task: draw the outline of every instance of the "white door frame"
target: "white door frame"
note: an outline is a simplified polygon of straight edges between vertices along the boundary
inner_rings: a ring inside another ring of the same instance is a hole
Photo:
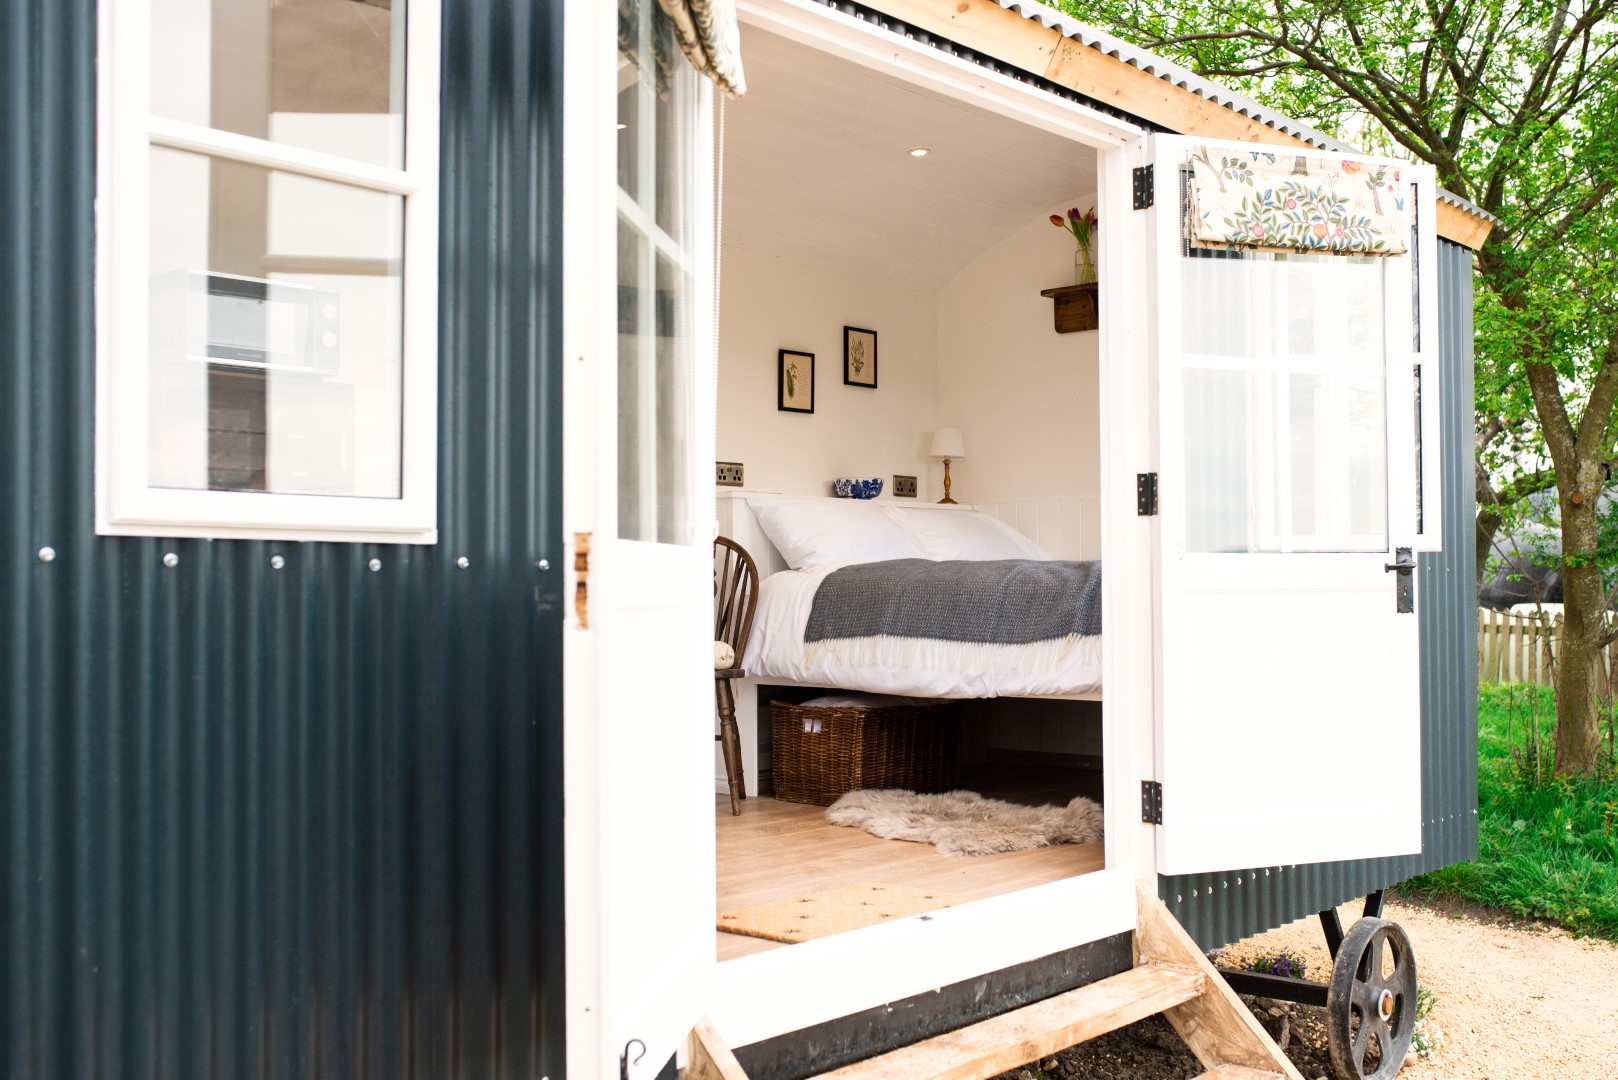
[[[1104,597],[1109,622],[1103,645],[1105,780],[1109,819],[1105,842],[1106,870],[937,912],[930,921],[906,920],[720,963],[708,1011],[728,1045],[745,1045],[1135,928],[1134,880],[1155,877],[1154,831],[1134,814],[1141,779],[1151,775],[1153,748],[1152,606],[1142,601],[1151,587],[1151,522],[1134,514],[1134,473],[1148,469],[1153,450],[1146,327],[1138,301],[1146,286],[1146,222],[1131,209],[1131,169],[1145,160],[1145,131],[1110,115],[1060,98],[806,0],[737,0],[743,22],[1091,147],[1098,153],[1098,211],[1109,227],[1102,229],[1098,272],[1117,287],[1104,289],[1099,342],[1101,392]]]
[[[564,19],[563,128],[563,557],[548,571],[559,575],[564,608],[563,662],[565,975],[568,1076],[617,1076],[620,1055],[635,1037],[646,1053],[629,1052],[630,1077],[653,1077],[699,1017],[713,965],[714,849],[705,739],[713,706],[706,629],[711,619],[712,557],[708,547],[619,539],[617,198],[617,11],[598,0],[568,0]],[[692,453],[711,460],[715,389],[711,199],[697,195],[692,228],[692,337],[698,442]],[[704,80],[698,101],[690,177],[699,190],[712,188],[711,89]],[[712,488],[698,489],[693,514],[698,523],[712,520]],[[651,689],[666,685],[672,698],[659,710]],[[686,772],[702,781],[697,791],[679,785]],[[580,558],[580,536],[588,537],[588,556]]]

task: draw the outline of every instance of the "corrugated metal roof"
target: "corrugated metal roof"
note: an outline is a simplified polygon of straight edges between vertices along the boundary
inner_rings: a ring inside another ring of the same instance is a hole
[[[1340,153],[1361,153],[1359,149],[1195,74],[1169,60],[1124,41],[1033,0],[996,0],[1000,7],[1021,15],[1084,45],[1248,118],[1324,150]],[[1497,225],[1497,218],[1454,193],[1440,190],[1438,197],[1442,201]]]

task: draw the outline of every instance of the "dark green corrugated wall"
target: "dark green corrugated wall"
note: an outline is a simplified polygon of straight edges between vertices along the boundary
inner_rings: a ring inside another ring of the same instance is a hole
[[[93,535],[93,259],[95,6],[93,0],[6,0],[0,7],[0,769],[0,1076],[9,1080],[249,1078],[558,1077],[563,1076],[559,575],[536,567],[560,552],[559,198],[560,5],[511,0],[445,0],[439,545],[434,547],[100,538]]]
[[[1442,552],[1419,554],[1416,574],[1420,625],[1423,849],[1418,856],[1238,870],[1220,873],[1159,877],[1159,894],[1202,947],[1213,948],[1314,913],[1429,870],[1474,858],[1477,851],[1477,697],[1473,374],[1472,257],[1468,249],[1440,239],[1438,275],[1440,321],[1443,475]],[[1307,798],[1306,784],[1297,789],[1276,789],[1276,814],[1284,814],[1288,798]]]

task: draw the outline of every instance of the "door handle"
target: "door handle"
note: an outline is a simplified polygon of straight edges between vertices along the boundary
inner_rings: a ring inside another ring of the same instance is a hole
[[[1395,589],[1396,601],[1396,613],[1413,613],[1413,577],[1412,573],[1416,566],[1412,547],[1397,547],[1396,552],[1396,562],[1385,564],[1385,572],[1393,572],[1397,574]]]

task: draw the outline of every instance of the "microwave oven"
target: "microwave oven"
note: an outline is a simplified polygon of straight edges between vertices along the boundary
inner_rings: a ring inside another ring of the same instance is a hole
[[[190,361],[250,369],[306,372],[321,375],[336,375],[339,360],[341,299],[338,293],[299,284],[201,270],[181,270],[153,277],[151,314],[154,343],[165,339],[180,346],[178,351]]]

